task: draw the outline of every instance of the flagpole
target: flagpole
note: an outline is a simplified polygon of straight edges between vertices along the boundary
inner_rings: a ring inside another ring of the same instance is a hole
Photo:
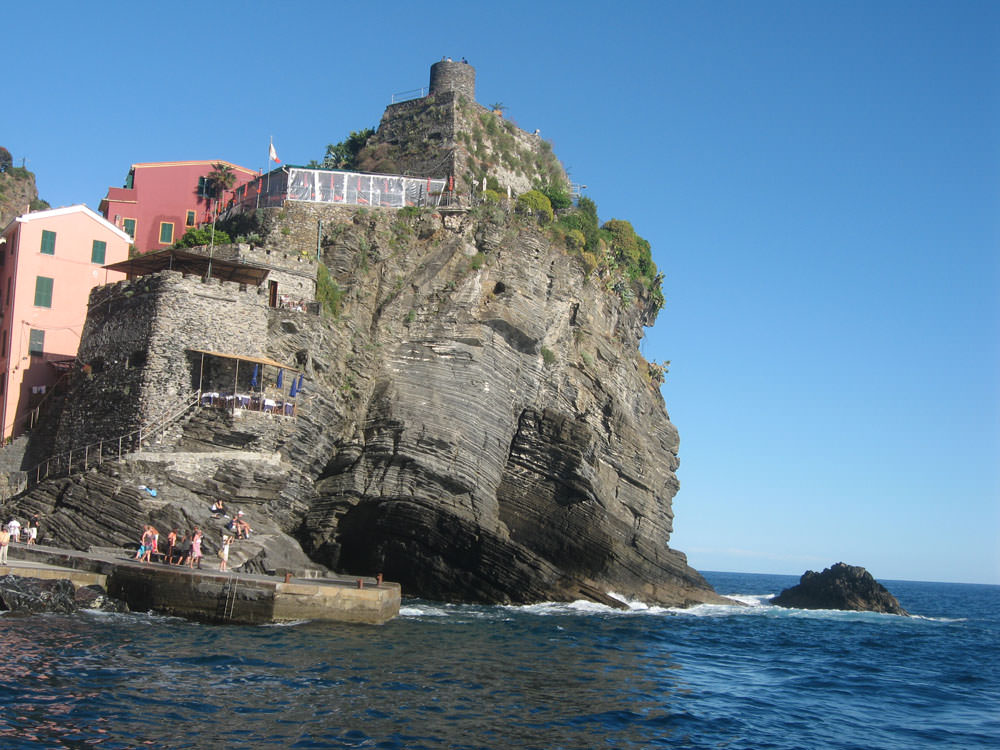
[[[273,135],[269,135],[269,146],[267,160],[267,184],[266,188],[269,195],[270,170],[271,158],[271,154],[273,151]]]

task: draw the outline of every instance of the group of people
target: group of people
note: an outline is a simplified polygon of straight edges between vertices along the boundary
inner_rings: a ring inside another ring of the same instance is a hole
[[[203,533],[198,526],[194,526],[190,534],[181,535],[176,527],[167,534],[165,549],[160,553],[159,544],[159,531],[152,525],[147,524],[143,528],[139,547],[133,559],[149,563],[155,555],[158,559],[162,554],[162,561],[169,565],[187,565],[188,567],[201,569],[201,564],[203,555],[201,547],[203,537]]]
[[[0,565],[7,565],[9,547],[11,543],[21,543],[22,531],[22,525],[16,517],[11,517],[0,529]],[[23,530],[26,545],[33,545],[37,542],[39,518],[38,514],[33,514]]]
[[[39,514],[33,514],[24,528],[16,517],[11,517],[3,528],[10,536],[10,541],[16,543],[21,543],[22,532],[25,537],[24,541],[29,545],[37,543],[38,534]]]
[[[186,565],[191,568],[202,569],[202,541],[205,535],[198,526],[194,526],[190,534],[181,534],[177,528],[173,528],[166,536],[165,545],[161,552],[160,531],[150,524],[146,524],[143,528],[138,549],[133,559],[147,563],[158,559],[169,565]],[[218,500],[210,507],[214,519],[230,518],[224,529],[218,555],[220,559],[220,571],[227,571],[231,543],[238,539],[249,539],[252,529],[246,520],[242,510],[229,518],[222,500]]]

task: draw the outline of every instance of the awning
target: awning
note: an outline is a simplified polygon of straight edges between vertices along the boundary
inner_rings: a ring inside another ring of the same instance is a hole
[[[127,260],[103,266],[107,269],[124,273],[130,278],[154,273],[164,270],[174,270],[205,277],[211,263],[211,276],[220,280],[260,286],[269,273],[268,268],[255,264],[210,257],[206,254],[177,249],[166,249],[137,255]]]
[[[299,368],[292,367],[268,358],[256,357],[251,356],[217,352],[208,350],[188,349],[187,351],[200,354],[252,363],[280,368],[294,372],[302,372]]]

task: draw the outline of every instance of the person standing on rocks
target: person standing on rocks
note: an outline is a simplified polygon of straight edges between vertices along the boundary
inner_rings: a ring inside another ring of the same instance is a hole
[[[144,562],[149,563],[151,560],[151,556],[155,548],[155,538],[153,526],[148,525],[144,527],[144,533],[142,539],[142,544],[141,548],[143,551],[141,559]]]
[[[4,528],[0,528],[0,565],[8,565],[7,561],[8,549],[10,541],[10,533]]]
[[[222,540],[222,546],[219,551],[220,563],[219,570],[223,572],[227,571],[228,559],[230,550],[230,546],[234,538],[228,535],[223,535]]]
[[[172,565],[174,562],[174,557],[178,539],[177,529],[173,528],[167,536],[167,549],[165,555],[165,561],[168,565]]]
[[[135,555],[134,560],[141,560],[144,558],[146,551],[146,544],[149,525],[144,525],[140,540],[140,544]]]
[[[191,544],[191,553],[188,562],[188,567],[196,567],[201,570],[201,563],[202,555],[201,544],[203,535],[199,527],[195,526],[192,533]]]

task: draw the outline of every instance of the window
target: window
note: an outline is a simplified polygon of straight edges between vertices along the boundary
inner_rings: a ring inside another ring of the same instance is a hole
[[[52,304],[53,279],[48,277],[38,276],[36,279],[36,284],[34,301],[34,305],[38,307],[46,307],[51,308]]]
[[[0,357],[5,357],[7,354],[7,331],[5,328],[0,335]]]
[[[39,356],[43,354],[44,350],[44,330],[32,329],[31,328],[29,336],[29,354],[33,356]]]
[[[194,227],[196,218],[196,212],[192,210],[188,210],[186,215],[185,227]]]
[[[49,230],[43,230],[42,233],[40,253],[54,255],[55,249],[56,233]]]
[[[123,220],[123,229],[134,241],[136,230],[136,219],[132,218],[127,218]]]
[[[161,222],[160,225],[159,242],[165,244],[173,243],[173,234],[174,224],[171,222]]]
[[[91,262],[94,263],[103,265],[105,262],[106,248],[106,241],[94,240],[92,247],[92,255]]]

